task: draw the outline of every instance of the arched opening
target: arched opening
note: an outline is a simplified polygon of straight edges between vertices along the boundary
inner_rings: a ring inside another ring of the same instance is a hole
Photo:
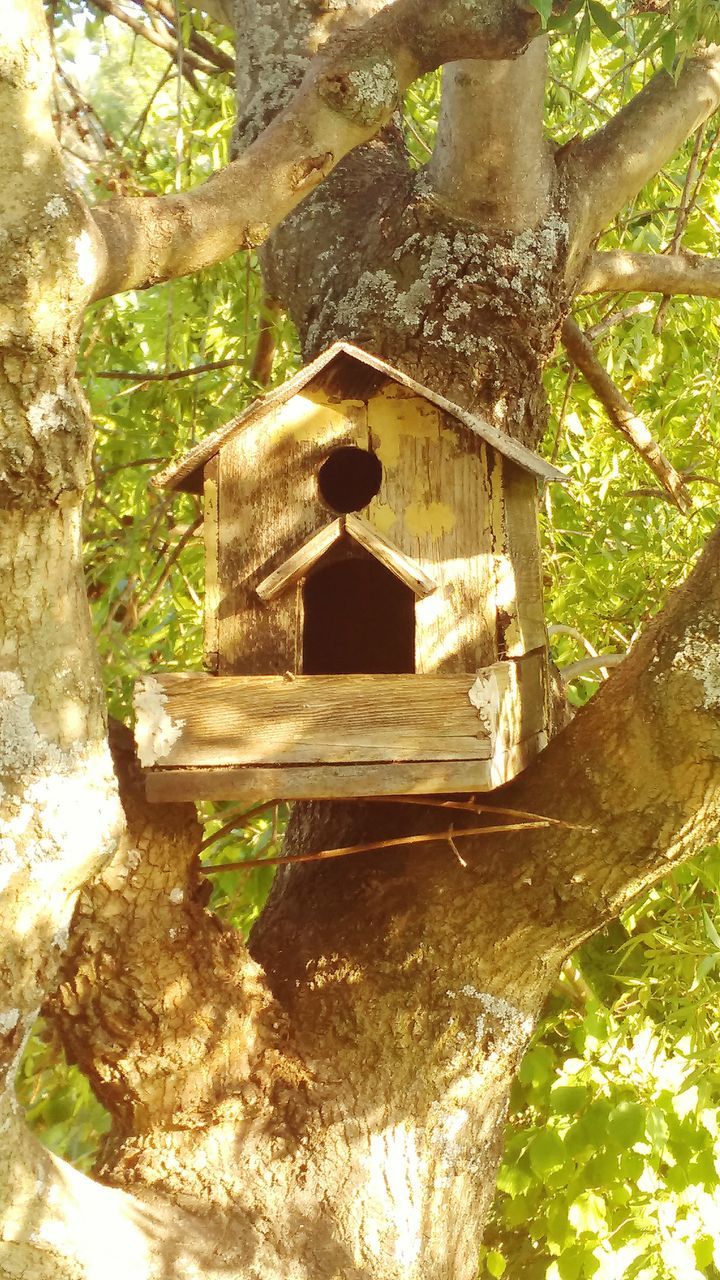
[[[340,514],[363,510],[380,490],[382,479],[382,466],[376,453],[353,446],[343,446],[334,450],[323,463],[318,473],[318,486],[321,497],[332,510]]]
[[[368,555],[339,558],[331,554],[331,559],[323,558],[305,581],[303,588],[304,617],[303,630],[303,673],[308,674],[411,673],[415,671],[415,594],[373,557]]]

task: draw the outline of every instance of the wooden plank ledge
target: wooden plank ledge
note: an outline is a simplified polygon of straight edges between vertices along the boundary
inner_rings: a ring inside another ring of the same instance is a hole
[[[146,794],[150,802],[172,802],[191,799],[216,801],[241,800],[249,808],[259,803],[281,799],[289,801],[357,798],[382,796],[487,793],[511,779],[529,765],[545,744],[545,735],[538,734],[506,752],[504,767],[499,775],[500,758],[491,761],[470,761],[294,767],[180,768],[151,770],[146,775]]]

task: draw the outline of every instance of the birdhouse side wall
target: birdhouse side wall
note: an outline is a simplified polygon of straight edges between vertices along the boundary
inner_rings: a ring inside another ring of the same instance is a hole
[[[292,589],[265,603],[256,594],[257,585],[287,558],[289,548],[298,548],[332,519],[334,514],[319,498],[316,474],[330,449],[344,445],[368,446],[367,406],[360,400],[330,402],[323,392],[309,388],[247,427],[223,447],[218,456],[220,516],[218,546],[218,673],[224,675],[264,675],[300,671],[302,626],[300,591]]]
[[[515,658],[547,645],[538,523],[538,486],[536,477],[502,455],[494,453],[491,474],[491,484],[495,541],[494,569],[495,577],[494,597],[497,626],[497,659]]]
[[[219,523],[218,459],[214,457],[206,463],[203,473],[203,531],[205,551],[204,632],[203,644],[205,669],[210,673],[217,674],[219,661],[219,641],[218,636],[219,602],[218,555]]]

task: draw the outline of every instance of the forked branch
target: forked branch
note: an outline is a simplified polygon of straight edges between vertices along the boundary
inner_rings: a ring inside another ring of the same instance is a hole
[[[590,254],[577,288],[579,293],[626,292],[661,293],[667,296],[681,294],[720,298],[720,258],[710,258],[684,250],[680,254],[662,255],[616,251]]]
[[[605,408],[612,423],[640,454],[657,477],[675,505],[683,512],[689,511],[692,505],[689,492],[681,476],[662,452],[643,421],[634,411],[632,406],[621,393],[598,360],[590,343],[582,331],[572,319],[568,318],[564,323],[562,333],[563,343],[573,363],[578,367]]]
[[[96,298],[191,273],[226,258],[237,250],[258,246],[287,214],[326,177],[349,151],[373,137],[390,119],[411,81],[447,62],[469,57],[508,59],[519,55],[539,30],[539,15],[521,0],[499,0],[489,16],[478,7],[454,0],[438,7],[434,0],[398,0],[357,29],[338,35],[316,56],[291,102],[240,157],[206,183],[186,194],[112,201],[95,209]]]

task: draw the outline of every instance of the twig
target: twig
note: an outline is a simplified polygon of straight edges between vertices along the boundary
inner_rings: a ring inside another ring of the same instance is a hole
[[[558,423],[551,453],[551,462],[555,463],[557,459],[565,423],[566,415],[572,389],[577,371],[575,366],[571,365],[566,382],[560,413],[558,417]]]
[[[131,371],[114,369],[95,372],[94,377],[122,381],[129,381],[143,383],[163,381],[172,381],[186,378],[236,365],[238,361],[234,359],[226,359],[210,362],[190,368],[168,371]]]
[[[191,33],[189,44],[191,49],[216,65],[219,69],[234,73],[235,65],[233,58],[214,44],[198,31],[193,29]],[[170,25],[177,27],[177,20],[175,8],[168,0],[134,0],[142,7],[153,9],[163,16]]]
[[[263,304],[263,308],[257,341],[249,373],[250,380],[263,387],[268,385],[272,372],[272,368],[277,348],[277,341],[276,320],[281,312],[280,304],[274,299],[266,297]]]
[[[97,484],[111,476],[116,474],[125,469],[140,468],[146,466],[163,463],[167,461],[166,456],[153,456],[133,460],[113,467],[100,470],[98,474],[95,478]]]
[[[585,330],[585,335],[588,340],[593,342],[603,334],[612,328],[637,315],[645,314],[653,309],[653,303],[651,299],[647,298],[638,303],[632,304],[616,311],[612,311],[598,322]]]
[[[581,371],[592,389],[603,405],[612,423],[625,437],[645,460],[680,511],[686,514],[692,509],[692,500],[683,479],[655,442],[643,420],[635,413],[632,406],[622,394],[598,360],[591,344],[576,323],[569,316],[563,324],[562,337],[568,355]]]
[[[549,638],[555,635],[566,635],[577,640],[585,649],[588,655],[594,658],[598,658],[598,652],[589,640],[576,628],[567,624],[551,624],[547,629]],[[607,668],[600,668],[604,679],[608,679],[608,673]]]
[[[280,801],[276,800],[262,802],[246,811],[235,811],[223,826],[202,841],[198,848],[198,855],[217,842],[236,827],[245,824],[258,814],[265,811],[271,807],[276,811]]]
[[[184,549],[203,523],[203,517],[201,514],[185,531],[168,557],[164,568],[159,578],[141,606],[137,610],[131,624],[135,625],[145,618],[152,608],[157,598],[170,577],[176,562]]]
[[[456,839],[461,837],[478,836],[533,829],[546,828],[552,824],[546,820],[537,822],[523,823],[440,831],[419,835],[419,834],[316,852],[311,854],[285,855],[203,867],[201,873],[206,876],[232,870],[243,870],[262,865],[283,865],[324,860],[369,852],[387,848],[424,843],[448,841],[451,835]]]
[[[151,26],[138,20],[128,13],[114,0],[92,0],[92,4],[96,7],[130,28],[135,34],[140,35],[149,41],[175,57],[177,53],[177,42],[169,33],[163,34]],[[219,68],[194,54],[187,51],[184,62],[192,69],[210,75],[216,75]]]
[[[448,842],[459,863],[463,869],[466,869],[468,865],[467,861],[461,856],[453,837],[453,826],[451,825],[449,829],[448,838]]]
[[[677,213],[674,231],[667,251],[670,256],[678,255],[683,235],[686,229],[690,214],[698,193],[698,188],[695,181],[698,170],[700,154],[705,135],[706,126],[704,122],[696,132],[695,140],[691,157],[686,174]],[[662,330],[669,305],[671,300],[667,296],[662,298],[657,310],[653,327],[653,336],[658,336]]]
[[[120,145],[123,149],[137,130],[138,133],[137,142],[139,142],[150,112],[158,95],[170,77],[174,73],[175,63],[171,56],[167,67],[161,76],[140,114],[121,139]]]
[[[382,804],[393,803],[472,812],[477,814],[481,813],[530,819],[546,824],[555,825],[571,830],[588,831],[593,830],[585,826],[569,823],[564,820],[519,809],[487,805],[477,802],[474,796],[467,800],[446,799],[442,800],[429,796],[391,796],[387,797],[364,797],[362,803],[375,803]]]
[[[618,665],[626,658],[627,654],[606,653],[592,657],[588,656],[558,670],[562,680],[566,685],[579,676],[595,670],[605,670],[604,678],[608,679],[608,674],[605,668]]]

